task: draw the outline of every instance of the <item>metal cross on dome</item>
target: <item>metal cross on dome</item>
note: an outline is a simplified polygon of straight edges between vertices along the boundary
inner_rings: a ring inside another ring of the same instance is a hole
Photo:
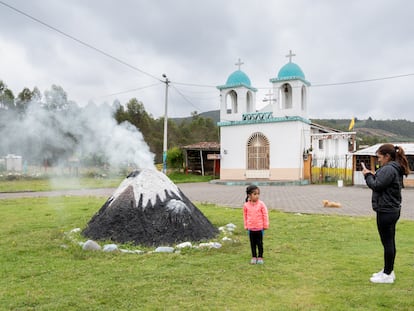
[[[240,70],[241,65],[245,64],[244,63],[244,61],[243,63],[239,57],[237,64],[236,62],[235,65],[238,66],[238,70]]]
[[[288,57],[289,57],[289,61],[291,64],[292,60],[292,57],[297,55],[295,54],[293,54],[291,49],[290,51],[289,49],[289,54],[285,56]]]

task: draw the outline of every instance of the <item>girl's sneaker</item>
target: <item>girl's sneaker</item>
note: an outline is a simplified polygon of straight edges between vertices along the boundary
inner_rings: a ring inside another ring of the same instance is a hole
[[[250,264],[256,264],[257,262],[257,258],[253,257],[250,262]]]
[[[257,264],[264,264],[263,258],[260,258],[260,256],[257,260]]]

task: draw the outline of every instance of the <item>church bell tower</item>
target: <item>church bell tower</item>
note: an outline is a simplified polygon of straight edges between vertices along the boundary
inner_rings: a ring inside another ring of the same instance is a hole
[[[289,62],[280,69],[276,78],[269,79],[273,87],[274,98],[277,98],[273,106],[273,117],[283,117],[290,116],[288,117],[298,116],[306,119],[308,118],[307,109],[308,103],[310,82],[307,81],[303,72],[299,66],[292,62],[292,57],[296,55],[290,50],[288,55],[285,56],[289,58]]]
[[[257,90],[251,86],[251,82],[249,78],[240,68],[243,63],[240,59],[235,65],[238,66],[238,70],[234,71],[228,78],[225,85],[217,86],[220,91],[220,120],[221,122],[241,120],[244,113],[256,112],[256,107],[255,98]]]

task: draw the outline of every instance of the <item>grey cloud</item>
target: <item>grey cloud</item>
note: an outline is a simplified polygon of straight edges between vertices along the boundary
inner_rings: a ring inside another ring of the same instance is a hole
[[[269,81],[287,61],[285,56],[291,48],[297,55],[294,60],[313,84],[360,80],[414,72],[412,59],[414,44],[410,30],[414,9],[414,3],[401,0],[393,1],[307,1],[303,0],[283,1],[198,1],[182,0],[172,1],[148,0],[116,2],[105,0],[59,2],[47,0],[29,1],[16,0],[11,4],[46,22],[147,72],[160,77],[162,73],[167,73],[171,81],[213,85],[221,85],[236,68],[234,64],[240,56],[245,63],[242,68],[250,77],[254,86],[261,88],[257,97],[258,102],[271,86]],[[149,84],[156,81],[60,35],[2,6],[0,12],[0,42],[6,40],[25,49],[34,71],[29,76],[40,78],[28,81],[23,72],[19,79],[4,70],[0,77],[17,93],[25,86],[46,88],[53,84],[61,85],[68,92],[68,96],[82,105],[92,98]],[[409,104],[414,92],[402,85],[413,80],[408,78],[342,86],[312,88],[309,114],[313,117],[361,117],[386,118],[390,115],[388,102],[394,100],[398,102],[391,114],[395,117],[414,119],[414,112]],[[171,115],[187,115],[197,107],[206,110],[217,109],[217,99],[205,100],[219,94],[214,88],[185,88],[176,86],[187,94],[199,92],[199,100],[193,95],[190,103],[171,88]],[[137,97],[153,115],[158,116],[163,114],[164,91],[162,86],[117,96],[123,103],[132,97]],[[6,51],[0,51],[0,65],[10,57]],[[114,96],[103,100],[111,102]],[[396,90],[398,95],[391,96]]]

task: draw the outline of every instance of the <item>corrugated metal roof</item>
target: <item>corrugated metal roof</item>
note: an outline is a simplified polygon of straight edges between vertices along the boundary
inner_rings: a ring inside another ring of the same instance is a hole
[[[384,143],[380,143],[361,150],[356,151],[354,154],[355,155],[368,155],[375,156],[378,149]],[[393,143],[391,144],[397,145],[403,148],[406,155],[414,155],[414,143]]]
[[[184,149],[192,149],[211,150],[220,150],[220,144],[217,142],[201,142],[194,144],[181,147]]]

